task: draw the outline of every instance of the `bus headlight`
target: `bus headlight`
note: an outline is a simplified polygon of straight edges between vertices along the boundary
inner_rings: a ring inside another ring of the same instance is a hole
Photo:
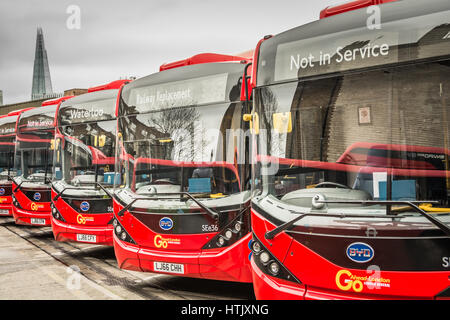
[[[233,234],[232,230],[231,229],[227,229],[224,234],[225,238],[228,240],[230,240],[232,238]]]
[[[220,236],[217,241],[217,243],[220,247],[224,245],[225,244],[225,240],[224,237]]]
[[[261,249],[261,244],[260,246],[259,242],[255,241],[253,241],[252,246],[252,251],[256,254],[260,253]]]
[[[269,268],[268,268],[271,273],[275,276],[279,273],[280,269],[280,267],[277,262],[272,262],[271,264],[270,262]]]

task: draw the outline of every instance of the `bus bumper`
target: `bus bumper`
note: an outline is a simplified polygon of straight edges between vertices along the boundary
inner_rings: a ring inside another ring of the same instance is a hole
[[[12,201],[11,197],[7,197],[10,198],[9,201],[6,201],[0,204],[0,216],[12,216]]]
[[[286,280],[282,282],[281,280],[263,273],[258,267],[253,260],[253,255],[251,259],[251,264],[254,292],[257,300],[303,300],[306,292],[306,288],[298,284],[288,284]]]
[[[51,226],[51,222],[50,219],[51,215],[49,210],[48,212],[45,211],[39,211],[39,212],[20,209],[16,207],[13,205],[12,207],[12,211],[14,219],[15,219],[15,223],[20,225],[37,226]],[[32,219],[39,219],[40,223],[38,223],[32,222]]]
[[[137,245],[132,244],[122,241],[114,234],[114,246],[116,258],[118,262],[119,268],[136,271],[161,273],[186,277],[250,283],[252,281],[250,268],[248,258],[249,251],[247,242],[252,238],[250,233],[231,246],[220,250],[178,251],[159,250],[147,248],[142,248]],[[178,264],[183,266],[183,273],[178,273],[155,271],[155,262]]]

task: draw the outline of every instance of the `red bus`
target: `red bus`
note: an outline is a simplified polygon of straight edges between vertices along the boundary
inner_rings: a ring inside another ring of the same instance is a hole
[[[13,214],[16,224],[30,225],[35,226],[50,226],[50,185],[52,174],[53,153],[52,142],[54,138],[55,130],[55,117],[57,108],[60,103],[72,97],[72,95],[60,98],[44,101],[41,107],[24,111],[19,115],[16,125],[16,141],[14,166],[16,174],[12,182],[12,200],[13,204],[12,208]]]
[[[162,273],[178,276],[242,282],[251,282],[251,274],[249,266],[250,216],[250,172],[248,147],[250,135],[245,137],[247,123],[243,121],[243,114],[250,111],[250,105],[244,94],[249,78],[249,60],[241,57],[212,54],[200,54],[190,58],[161,66],[159,72],[137,80],[123,87],[118,106],[118,135],[116,164],[119,175],[114,194],[114,244],[115,254],[120,268],[138,271]]]
[[[254,109],[251,115],[255,148],[253,168],[252,229],[253,235],[251,263],[255,295],[259,299],[448,299],[450,295],[450,172],[449,168],[450,64],[450,2],[446,0],[411,1],[356,1],[322,11],[322,19],[261,40],[255,52],[252,78]],[[378,14],[381,19],[381,25],[372,24]],[[368,9],[368,5],[381,3]]]
[[[0,117],[0,216],[12,216],[12,183],[11,179],[16,175],[16,171],[14,169],[14,156],[16,136],[15,130],[17,118],[21,111],[16,111]]]
[[[57,112],[57,123],[55,137],[55,150],[52,188],[51,223],[54,236],[57,241],[87,242],[112,246],[112,227],[113,209],[111,195],[115,174],[115,147],[117,123],[116,118],[116,105],[119,88],[131,80],[118,80],[103,86],[90,88],[87,93],[61,103]]]

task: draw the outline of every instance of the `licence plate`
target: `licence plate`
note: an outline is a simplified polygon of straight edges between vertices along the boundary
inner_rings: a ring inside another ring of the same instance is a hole
[[[81,234],[77,234],[77,241],[81,241],[95,243],[97,242],[96,235]]]
[[[179,274],[184,274],[184,266],[183,264],[179,264],[162,262],[154,262],[154,271]]]
[[[9,210],[5,209],[0,209],[0,214],[9,214]]]
[[[31,218],[31,224],[41,225],[45,225],[46,224],[45,219],[33,218]]]

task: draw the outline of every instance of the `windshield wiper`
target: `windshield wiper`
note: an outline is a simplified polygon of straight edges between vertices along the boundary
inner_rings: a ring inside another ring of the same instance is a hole
[[[429,215],[424,211],[418,207],[415,203],[430,203],[435,204],[440,202],[436,201],[386,201],[364,200],[317,200],[316,203],[330,203],[353,204],[369,204],[373,205],[377,204],[394,205],[401,204],[410,206],[424,216],[440,229],[448,236],[450,236],[450,228],[433,217]],[[341,214],[319,213],[301,213],[299,216],[281,225],[270,231],[266,232],[265,237],[266,239],[270,240],[283,231],[288,229],[298,221],[308,216],[334,217],[343,218],[380,218],[384,217],[393,218],[401,218],[401,216],[395,215],[382,215],[384,216],[373,214]]]
[[[195,203],[205,211],[214,219],[217,221],[219,218],[219,213],[214,210],[203,204],[188,192],[175,192],[171,193],[160,193],[154,194],[158,196],[185,195],[195,202]],[[126,210],[127,210],[132,207],[132,206],[136,201],[141,200],[166,200],[169,198],[150,197],[146,197],[144,198],[137,198],[133,199],[130,203],[120,210],[117,214],[119,216],[123,216]]]
[[[265,238],[269,240],[273,239],[277,235],[283,231],[288,229],[294,224],[298,221],[304,218],[309,216],[322,217],[329,217],[346,218],[350,217],[351,218],[381,218],[379,217],[401,218],[396,215],[388,215],[384,216],[372,214],[347,214],[341,213],[343,214],[321,213],[300,213],[300,215],[293,219],[287,222],[282,224],[274,229],[265,233]]]

